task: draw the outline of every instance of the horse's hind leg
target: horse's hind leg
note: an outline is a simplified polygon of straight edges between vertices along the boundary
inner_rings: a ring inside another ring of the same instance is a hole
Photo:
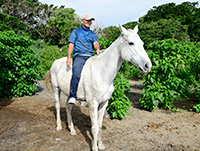
[[[61,106],[60,105],[60,94],[61,90],[57,87],[54,87],[54,98],[56,102],[56,106],[55,104],[56,110],[56,115],[57,125],[56,130],[58,131],[62,129],[61,122],[60,110]]]
[[[67,117],[68,123],[68,127],[70,130],[71,135],[76,135],[76,131],[75,131],[73,123],[71,114],[72,108],[72,104],[69,104],[67,101],[66,106]]]

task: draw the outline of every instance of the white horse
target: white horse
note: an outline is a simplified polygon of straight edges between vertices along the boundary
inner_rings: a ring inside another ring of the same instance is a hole
[[[138,26],[135,27],[134,30],[127,30],[122,26],[120,25],[121,34],[117,40],[113,42],[111,46],[104,51],[106,52],[99,54],[101,55],[94,56],[87,60],[82,71],[80,81],[78,87],[77,95],[78,99],[82,99],[88,101],[92,127],[93,141],[92,149],[95,151],[98,151],[98,149],[105,149],[101,139],[101,132],[104,112],[105,112],[108,102],[114,90],[113,81],[124,59],[125,60],[131,62],[138,67],[145,73],[150,71],[152,66],[151,62],[143,46],[143,43],[138,34]],[[69,97],[69,92],[71,76],[72,73],[71,68],[67,68],[66,63],[67,57],[65,57],[55,60],[50,69],[45,80],[47,88],[52,87],[56,103],[57,117],[57,130],[61,130],[60,106],[60,102],[59,97],[61,91]],[[71,115],[72,105],[67,103],[66,104],[66,110],[67,114],[68,126],[72,135],[76,135]]]

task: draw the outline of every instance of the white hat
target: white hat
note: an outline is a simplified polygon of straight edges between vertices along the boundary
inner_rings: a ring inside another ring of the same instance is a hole
[[[88,14],[84,14],[81,18],[81,20],[94,20],[96,19],[92,17]]]

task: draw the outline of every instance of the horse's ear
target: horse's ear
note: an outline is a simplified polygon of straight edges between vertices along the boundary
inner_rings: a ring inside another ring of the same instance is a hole
[[[120,23],[119,26],[120,30],[123,35],[127,35],[127,31]]]
[[[134,32],[137,33],[139,29],[138,30],[138,26],[137,24],[134,28]]]

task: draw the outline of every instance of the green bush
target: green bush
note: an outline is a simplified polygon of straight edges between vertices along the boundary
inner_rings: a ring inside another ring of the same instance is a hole
[[[40,65],[42,72],[41,70],[42,77],[44,76],[46,72],[50,69],[53,62],[53,61],[62,57],[66,57],[67,55],[67,48],[63,49],[62,49],[55,45],[56,46],[46,46],[43,51],[42,50],[39,54],[41,59],[40,60]]]
[[[200,84],[197,86],[197,88],[195,89],[194,93],[198,99],[198,103],[196,105],[193,106],[193,111],[197,112],[197,113],[200,113]],[[200,82],[199,82],[200,83]]]
[[[136,79],[144,77],[142,76],[144,75],[140,72],[139,68],[134,65],[132,64],[134,63],[124,61],[122,64],[121,68],[120,69],[121,72],[123,76],[127,79]]]
[[[195,93],[198,94],[198,90],[197,89],[199,85],[199,81],[197,81],[199,74],[199,62],[197,62],[198,55],[200,51],[194,43],[188,42],[178,43],[178,41],[173,39],[167,39],[169,40],[157,41],[154,42],[149,45],[149,49],[151,49],[150,57],[153,65],[151,72],[146,75],[144,79],[145,89],[144,87],[142,97],[140,100],[142,106],[148,110],[152,111],[159,107],[166,109],[170,109],[175,108],[173,104],[174,100],[178,100],[181,98],[186,98],[190,95]]]
[[[99,37],[101,38],[98,38],[98,43],[99,41],[100,47],[101,49],[105,49],[109,47],[112,43],[113,42],[107,39],[103,38]]]
[[[1,58],[0,59],[0,66],[1,72],[0,79],[1,77],[0,90],[0,97],[15,97],[19,96],[30,95],[35,91],[37,90],[37,88],[35,84],[34,85],[35,81],[39,76],[39,59],[35,54],[33,50],[29,47],[33,44],[33,41],[26,37],[16,35],[13,31],[7,31],[1,32],[0,30],[0,50],[1,48],[0,54]]]
[[[112,118],[123,119],[127,113],[129,113],[130,106],[130,102],[128,97],[125,94],[125,92],[129,91],[130,83],[126,80],[122,78],[120,72],[119,72],[116,77],[114,81],[114,85],[115,87],[114,91],[112,95],[112,97],[109,101],[107,109],[107,111],[111,117]]]

